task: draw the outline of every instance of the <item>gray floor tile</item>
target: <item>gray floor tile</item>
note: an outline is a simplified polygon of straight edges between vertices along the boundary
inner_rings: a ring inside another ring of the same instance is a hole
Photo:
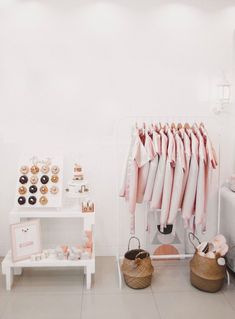
[[[0,318],[2,318],[1,316],[2,316],[6,308],[7,304],[9,300],[9,295],[3,294],[1,293],[3,292],[0,292]]]
[[[156,304],[152,295],[152,294],[99,294],[95,295],[83,295],[82,312],[82,319],[104,319],[108,318],[117,319],[141,319],[145,318],[152,319],[160,319],[160,317],[156,307]]]
[[[195,290],[194,292],[174,292],[156,293],[154,294],[162,319],[199,319],[207,319],[211,318],[215,319],[228,318],[234,318],[235,313],[229,303],[225,298],[223,294],[221,293],[210,294]]]
[[[37,319],[77,319],[81,318],[81,308],[82,294],[50,294],[42,295],[27,293],[22,294],[13,294],[11,295],[4,311],[1,319],[26,319],[30,318]]]
[[[183,264],[178,266],[176,265],[171,265],[159,266],[157,265],[159,264],[155,265],[155,270],[152,283],[152,290],[153,292],[180,291],[192,291],[195,289],[191,286],[190,279],[190,273],[189,266]]]
[[[232,290],[227,289],[226,291],[223,291],[223,293],[226,299],[234,310],[235,312],[235,289],[230,289]]]
[[[118,275],[116,258],[112,257],[97,257],[96,260],[96,271],[92,285],[92,289],[88,290],[84,289],[84,294],[96,294],[117,293],[115,294],[130,293],[140,294],[147,293],[151,293],[151,287],[145,289],[139,290],[135,290],[130,288],[126,286],[124,282],[121,290],[119,287],[119,280]]]

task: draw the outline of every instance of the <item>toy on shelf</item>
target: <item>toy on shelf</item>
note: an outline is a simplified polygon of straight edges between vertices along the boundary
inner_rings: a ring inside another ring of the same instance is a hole
[[[36,254],[31,255],[30,260],[33,261],[38,261],[46,259],[57,260],[69,260],[73,261],[80,260],[84,260],[92,258],[93,246],[93,235],[92,231],[85,231],[83,238],[82,244],[79,244],[75,246],[70,246],[65,244],[61,245],[59,245],[54,249],[47,249],[42,251],[42,253]]]

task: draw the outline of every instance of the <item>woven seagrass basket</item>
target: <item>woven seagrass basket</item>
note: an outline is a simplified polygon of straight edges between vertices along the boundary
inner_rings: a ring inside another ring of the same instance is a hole
[[[190,262],[190,280],[192,285],[198,289],[204,291],[213,293],[218,291],[222,288],[224,281],[226,273],[226,265],[222,266],[218,264],[217,259],[221,256],[218,256],[214,259],[212,259],[199,255],[197,250],[195,246],[190,239],[191,242],[195,248],[195,252],[193,257]],[[200,242],[194,234],[190,233],[189,236],[193,236]]]
[[[152,265],[150,256],[148,252],[140,248],[140,242],[138,238],[134,236],[130,238],[128,245],[128,250],[125,255],[122,266],[122,270],[125,282],[130,288],[137,289],[142,289],[150,286],[154,269]],[[138,249],[134,249],[130,250],[130,243],[132,239],[136,239],[138,242]]]

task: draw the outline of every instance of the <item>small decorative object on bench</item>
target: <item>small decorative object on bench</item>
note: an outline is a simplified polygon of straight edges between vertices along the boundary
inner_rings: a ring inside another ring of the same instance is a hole
[[[138,238],[134,236],[132,236],[129,241],[128,246],[128,251],[126,252],[122,266],[122,270],[126,284],[131,288],[136,289],[142,289],[150,286],[153,272],[155,271],[152,265],[150,256],[148,252],[140,248],[140,242]],[[138,242],[138,249],[130,250],[130,243],[132,239],[136,239]]]
[[[211,242],[201,242],[193,233],[189,233],[189,239],[195,249],[194,255],[190,263],[190,276],[191,284],[198,289],[203,291],[210,292],[216,292],[220,290],[223,286],[224,280],[226,273],[226,264],[225,259],[222,257],[227,253],[228,249],[225,238],[221,235],[217,235]],[[195,246],[192,239],[196,239],[200,245]]]
[[[90,201],[86,201],[88,202],[82,202],[82,212],[85,213],[89,213],[94,212],[94,203]]]

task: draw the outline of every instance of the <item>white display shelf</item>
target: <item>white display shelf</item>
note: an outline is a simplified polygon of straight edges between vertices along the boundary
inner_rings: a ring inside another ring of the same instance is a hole
[[[22,275],[22,268],[44,268],[42,267],[51,268],[49,267],[57,268],[64,267],[62,268],[84,267],[87,281],[87,289],[91,289],[91,277],[95,270],[95,257],[94,252],[91,258],[87,259],[82,259],[74,261],[72,260],[60,260],[55,258],[51,258],[43,259],[39,261],[32,261],[29,259],[16,262],[12,261],[11,252],[10,250],[5,257],[2,263],[2,272],[6,277],[6,289],[10,291],[13,283],[14,275]]]
[[[32,261],[29,259],[21,261],[15,262],[12,261],[11,252],[9,251],[2,263],[2,273],[6,275],[6,289],[10,291],[13,284],[14,275],[21,275],[23,268],[36,268],[49,267],[58,268],[65,267],[67,268],[84,267],[84,273],[86,276],[86,283],[87,289],[91,289],[91,280],[92,276],[95,272],[95,246],[93,241],[93,251],[92,258],[88,259],[83,259],[75,261],[69,260],[60,260],[53,258],[44,259],[39,261]],[[77,209],[73,208],[65,208],[55,209],[51,208],[42,209],[38,208],[34,209],[27,208],[25,209],[14,209],[10,212],[9,216],[10,220],[10,224],[19,223],[21,219],[30,218],[80,218],[83,222],[83,231],[92,230],[95,223],[95,212],[89,213],[83,213]]]

